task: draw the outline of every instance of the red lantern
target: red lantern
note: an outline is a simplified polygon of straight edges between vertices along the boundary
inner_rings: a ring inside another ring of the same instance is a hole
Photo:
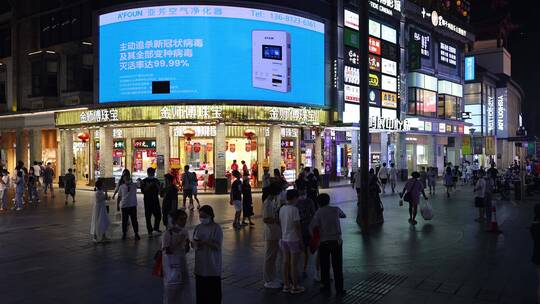
[[[89,139],[89,134],[84,132],[79,132],[81,133],[78,133],[77,137],[83,142],[87,142]]]
[[[249,142],[245,144],[245,150],[246,152],[250,152],[251,150],[251,143]]]
[[[213,150],[213,144],[211,143],[207,143],[206,147],[206,151],[208,152],[212,152]]]
[[[256,133],[255,130],[251,129],[247,129],[244,132],[244,136],[245,134],[246,138],[250,140],[254,138]]]
[[[236,149],[235,146],[235,144],[230,144],[230,145],[229,149],[231,153],[234,153]]]
[[[191,138],[195,136],[195,130],[194,130],[190,128],[186,128],[183,132],[184,137],[185,137],[188,142],[192,139]]]
[[[193,145],[193,149],[195,153],[199,153],[201,149],[201,145],[200,143],[196,143]]]

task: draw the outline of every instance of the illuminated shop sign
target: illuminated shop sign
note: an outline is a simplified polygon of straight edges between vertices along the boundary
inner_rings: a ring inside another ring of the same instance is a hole
[[[470,57],[465,57],[465,81],[470,81],[475,79],[475,57],[473,56],[468,56]]]
[[[381,84],[381,88],[384,90],[392,92],[397,93],[397,78],[385,75],[382,75],[381,80],[382,78]]]
[[[359,51],[356,49],[345,46],[345,62],[346,64],[356,66],[354,65],[359,65]]]
[[[360,88],[357,86],[349,85],[345,84],[344,87],[344,95],[345,101],[350,102],[359,103],[360,99]]]
[[[378,130],[401,131],[410,131],[410,125],[407,120],[403,121],[398,119],[394,119],[377,116],[370,116],[369,121],[369,125],[370,129],[374,130]]]
[[[468,32],[464,29],[454,24],[449,22],[441,15],[436,11],[435,10],[430,13],[424,8],[422,8],[421,14],[423,19],[431,19],[431,22],[434,27],[441,27],[445,28],[462,36],[466,37]]]
[[[379,38],[381,37],[381,24],[375,21],[370,19],[369,22],[369,35]]]
[[[255,121],[274,121],[287,122],[301,124],[326,124],[328,121],[328,113],[321,109],[298,107],[300,108],[245,105],[246,106],[236,105],[171,105],[161,106],[138,106],[107,109],[110,112],[116,113],[115,120],[88,120],[88,112],[95,113],[96,110],[88,111],[70,111],[55,113],[55,120],[56,126],[64,126],[93,124],[113,122],[117,123],[157,121]]]
[[[487,132],[490,133],[494,131],[495,129],[495,104],[494,97],[492,96],[488,96],[487,105]]]
[[[216,136],[216,129],[217,129],[215,125],[211,125],[207,126],[175,126],[173,129],[173,135],[176,137],[183,137],[184,135],[184,131],[187,129],[191,129],[195,131],[195,136],[200,137],[212,137]]]
[[[133,142],[133,147],[136,148],[156,148],[156,141],[154,140],[136,140],[134,141]]]
[[[394,16],[394,13],[399,14],[401,13],[402,4],[402,0],[370,0],[369,3],[370,7],[375,10],[390,16]]]
[[[359,48],[360,46],[360,36],[358,31],[351,30],[351,29],[346,28],[345,27],[343,36],[345,45],[356,48]]]
[[[429,58],[431,53],[431,35],[415,29],[411,29],[411,40],[418,42],[419,42],[420,46],[420,52],[422,56]]]
[[[381,55],[381,41],[378,39],[371,37],[368,38],[369,52],[377,55]]]
[[[397,108],[397,94],[385,92],[383,90],[381,98],[382,106],[384,107]]]
[[[359,15],[355,13],[348,10],[344,10],[344,25],[347,27],[357,30],[359,30]]]
[[[497,135],[502,136],[506,136],[507,131],[506,128],[507,118],[506,107],[508,98],[507,95],[507,88],[498,88],[496,91],[497,98],[496,103],[496,119],[497,131]]]
[[[382,39],[388,42],[393,43],[395,44],[397,41],[397,31],[394,29],[390,27],[383,24],[381,26],[381,39]]]
[[[380,76],[376,74],[370,73],[369,74],[369,86],[377,88],[380,88],[381,83],[380,80]]]
[[[359,69],[357,68],[352,67],[348,66],[345,66],[344,71],[344,82],[352,84],[359,85],[360,83]]]
[[[382,57],[381,64],[381,69],[382,73],[394,76],[397,76],[397,62],[383,58]]]
[[[439,47],[439,60],[441,63],[456,67],[457,63],[457,48],[454,46],[450,44],[444,42],[440,42]]]
[[[369,68],[374,71],[380,72],[381,70],[381,58],[377,56],[370,54],[368,54],[368,60]]]
[[[379,90],[373,89],[370,88],[369,91],[368,96],[370,105],[374,105],[379,106],[381,105],[381,94]]]

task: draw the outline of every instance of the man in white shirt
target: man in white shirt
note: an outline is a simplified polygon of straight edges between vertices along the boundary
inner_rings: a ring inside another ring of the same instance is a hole
[[[382,186],[382,192],[385,193],[385,189],[388,179],[389,175],[387,165],[386,163],[383,163],[383,165],[380,169],[378,173],[378,178]]]
[[[303,250],[303,249],[299,210],[295,206],[296,202],[298,201],[299,195],[298,191],[294,189],[287,191],[286,195],[287,199],[287,203],[280,208],[279,213],[279,218],[282,234],[282,238],[281,242],[283,255],[283,275],[284,281],[283,292],[289,292],[292,294],[296,294],[304,292],[304,287],[299,285],[298,274],[298,266],[300,254]]]
[[[396,184],[398,175],[397,172],[397,170],[394,163],[391,163],[391,167],[388,172],[389,180],[391,186],[392,192],[393,193],[395,193]]]
[[[41,186],[41,178],[40,180],[41,172],[41,167],[37,161],[34,161],[33,167],[34,171],[34,175],[36,176],[36,179],[38,186]]]

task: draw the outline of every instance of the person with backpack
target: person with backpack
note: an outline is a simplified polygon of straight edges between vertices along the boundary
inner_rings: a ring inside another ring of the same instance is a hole
[[[162,211],[163,219],[163,223],[165,227],[169,227],[169,218],[170,214],[178,209],[178,190],[176,186],[173,182],[174,178],[172,174],[165,174],[165,186],[160,195],[163,197]]]
[[[171,224],[163,235],[161,249],[162,247],[163,277],[164,290],[163,299],[163,304],[190,303],[194,302],[191,290],[190,276],[188,268],[186,255],[190,249],[190,242],[187,229],[185,228],[188,216],[184,210],[175,210],[170,213]]]
[[[193,181],[192,183],[193,176],[190,172],[189,169],[189,165],[185,165],[184,168],[184,172],[181,179],[183,196],[183,209],[186,209],[186,199],[189,198],[189,204],[190,206],[189,208],[192,212],[194,208],[193,205]]]
[[[417,224],[416,218],[418,206],[420,202],[420,195],[423,195],[424,199],[428,199],[426,195],[421,181],[419,181],[420,175],[417,171],[412,173],[412,176],[406,183],[401,194],[400,206],[405,201],[409,203],[409,214],[410,216],[408,222],[413,225]]]
[[[76,188],[76,182],[74,174],[71,172],[73,172],[72,168],[69,168],[67,173],[65,174],[64,179],[65,205],[67,205],[69,196],[73,197],[72,198],[72,203],[74,204],[75,202]]]
[[[146,225],[149,237],[151,237],[154,231],[160,234],[161,232],[159,228],[161,219],[161,210],[159,202],[159,195],[161,191],[161,184],[155,176],[155,168],[147,168],[147,177],[143,179],[140,183],[140,188],[143,195],[145,213]],[[154,218],[154,225],[152,225],[152,215]]]
[[[337,295],[343,295],[347,292],[344,290],[343,267],[342,233],[341,230],[340,219],[346,218],[345,213],[338,207],[329,206],[330,202],[330,196],[324,193],[317,196],[317,201],[319,208],[314,214],[313,219],[310,225],[310,231],[319,230],[320,234],[319,254],[321,269],[321,281],[322,285],[321,290],[324,292],[330,290],[330,265],[332,266],[334,277],[335,290]]]
[[[47,190],[49,189],[51,193],[51,198],[55,198],[53,187],[53,180],[55,176],[54,169],[53,171],[52,164],[48,161],[47,165],[44,170],[43,175],[44,192],[45,196],[47,194]]]
[[[240,176],[240,171],[233,171],[232,174],[235,179],[231,186],[230,200],[230,204],[235,208],[235,214],[233,224],[233,228],[237,229],[241,227],[240,219],[242,208],[242,182]]]

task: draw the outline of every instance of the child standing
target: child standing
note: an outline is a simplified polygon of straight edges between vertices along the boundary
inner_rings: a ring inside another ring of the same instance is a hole
[[[106,232],[110,225],[110,221],[108,217],[107,208],[107,195],[103,189],[103,182],[99,179],[95,184],[96,189],[95,198],[95,202],[93,210],[91,226],[90,233],[93,237],[93,241],[97,243],[110,240],[106,236]]]
[[[208,170],[205,170],[205,172],[203,176],[203,184],[205,192],[207,190],[209,177]]]
[[[243,218],[242,225],[248,225],[248,223],[246,223],[246,218],[248,219],[250,227],[251,226],[255,225],[254,224],[251,220],[251,216],[253,216],[254,215],[253,210],[252,193],[249,178],[248,176],[244,176],[243,182],[242,185],[242,196]]]

